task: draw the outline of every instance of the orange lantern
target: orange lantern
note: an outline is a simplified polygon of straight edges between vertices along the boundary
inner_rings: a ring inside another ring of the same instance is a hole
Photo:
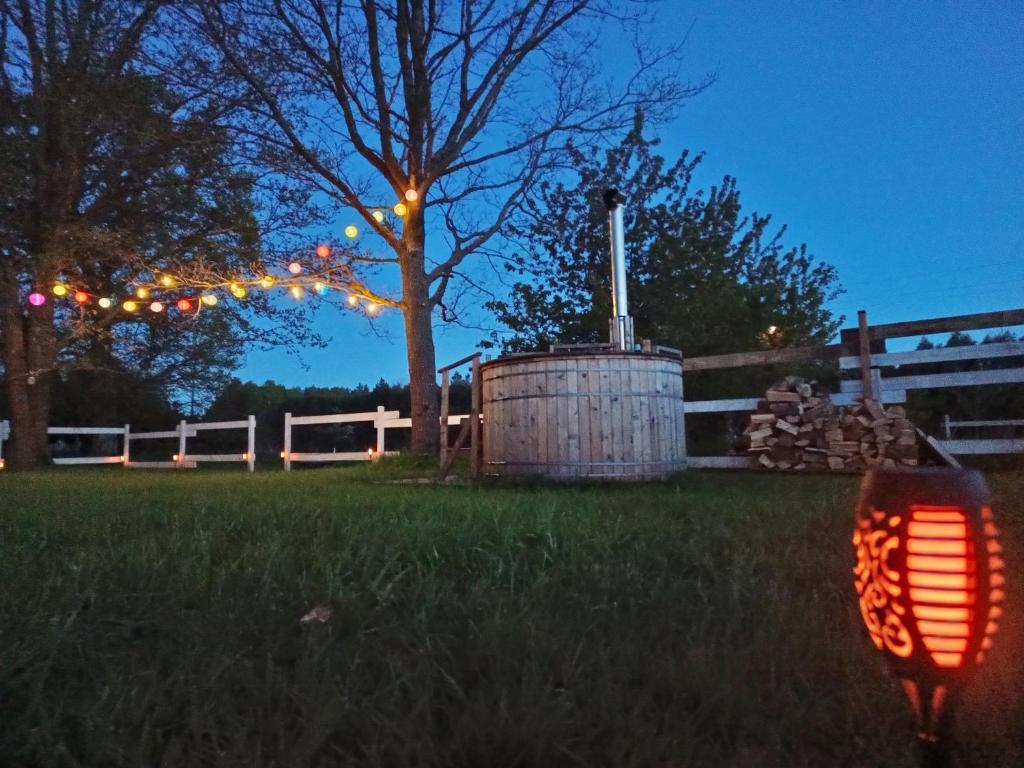
[[[873,469],[864,477],[857,509],[853,542],[856,553],[855,580],[862,617],[875,647],[884,652],[894,673],[900,678],[918,720],[918,741],[925,754],[942,749],[956,691],[983,660],[997,631],[1004,598],[1004,565],[986,483],[978,471],[940,467],[909,470]]]

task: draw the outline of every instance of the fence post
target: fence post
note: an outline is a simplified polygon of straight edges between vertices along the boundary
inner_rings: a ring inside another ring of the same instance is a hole
[[[179,436],[179,442],[178,461],[180,468],[184,468],[187,454],[187,423],[184,419],[180,421],[178,428]]]
[[[481,413],[482,387],[480,368],[480,353],[473,357],[471,367],[471,410],[470,439],[471,455],[470,459],[471,473],[473,477],[478,477],[480,472],[481,452],[480,438],[481,430],[480,417]]]
[[[860,366],[863,399],[875,399],[871,368],[871,359],[869,329],[865,310],[858,310],[858,335]]]
[[[291,467],[291,437],[292,424],[291,426],[292,414],[286,411],[284,419],[284,440],[283,459],[285,471],[290,471]]]
[[[443,468],[446,464],[448,449],[448,427],[449,405],[449,370],[445,369],[442,373],[441,402],[440,425],[440,464]]]
[[[255,415],[250,414],[248,417],[247,446],[247,463],[249,473],[254,472],[255,452],[255,437],[256,419]]]
[[[377,410],[378,414],[374,421],[376,429],[376,453],[378,458],[383,456],[385,445],[384,406],[378,405]]]
[[[127,466],[130,461],[130,443],[131,437],[130,428],[130,424],[125,424],[124,428],[122,462],[123,466]]]

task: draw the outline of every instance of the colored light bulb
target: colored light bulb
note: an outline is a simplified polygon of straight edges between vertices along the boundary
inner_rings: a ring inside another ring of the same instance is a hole
[[[348,238],[352,239],[357,237],[359,233],[358,228],[354,225],[349,225],[344,228],[344,233]]]
[[[303,289],[299,286],[295,285],[290,287],[289,291],[293,298],[297,300],[301,299],[303,295]]]
[[[326,258],[330,256],[331,250],[329,246],[325,244],[319,244],[316,249],[316,255],[321,258]]]
[[[101,308],[108,309],[113,306],[113,302],[110,298],[106,297],[101,297],[98,301],[98,303]]]
[[[395,205],[393,209],[394,213],[398,216],[403,217],[407,214],[408,210],[407,206],[403,203],[400,202]]]
[[[347,302],[349,306],[356,306],[358,303],[358,297],[350,294],[347,298]]]
[[[202,295],[201,300],[203,304],[210,307],[215,306],[218,302],[217,296],[213,294],[207,294]]]
[[[68,292],[68,288],[64,284],[58,283],[52,287],[52,293],[56,296],[61,297],[65,296]]]
[[[302,265],[294,261],[288,264],[288,269],[290,273],[296,275],[300,274],[302,270]]]
[[[149,289],[145,287],[139,287],[136,292],[137,298],[142,299],[146,299],[149,297],[150,293]]]
[[[149,308],[153,313],[159,313],[163,311],[164,307],[162,303],[157,301],[150,303]]]
[[[46,301],[46,297],[41,293],[37,292],[33,292],[28,296],[28,300],[31,305],[36,307],[43,306]]]
[[[163,275],[160,280],[161,285],[165,287],[173,287],[175,283],[174,278],[169,275]]]
[[[186,298],[182,298],[177,301],[176,305],[178,310],[182,312],[187,312],[191,310],[193,306],[192,302]]]
[[[82,291],[76,291],[74,295],[75,301],[80,304],[86,304],[89,300],[89,295]]]
[[[137,310],[138,306],[135,301],[127,300],[122,305],[123,309],[128,312],[134,312]]]
[[[274,278],[268,275],[267,275],[260,279],[260,284],[263,288],[267,289],[271,288],[274,284]]]
[[[234,297],[239,299],[243,298],[247,295],[247,291],[245,287],[237,284],[232,284],[230,287],[230,291]]]
[[[414,202],[418,200],[419,196],[418,192],[414,189],[408,189],[404,195],[405,199],[410,202]]]
[[[384,221],[385,215],[382,211],[378,210],[374,210],[372,214],[374,220],[379,223]]]

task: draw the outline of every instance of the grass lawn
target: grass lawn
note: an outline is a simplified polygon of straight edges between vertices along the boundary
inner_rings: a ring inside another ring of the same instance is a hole
[[[404,467],[386,462],[376,467],[297,471],[157,473],[116,470],[58,470],[32,475],[0,474],[0,765],[22,766],[445,766],[491,768],[510,766],[910,766],[911,720],[902,693],[868,639],[855,608],[850,540],[855,479],[692,472],[664,485],[583,487],[430,487],[381,483]],[[1024,766],[1024,601],[1019,588],[1024,540],[1024,472],[991,475],[1011,583],[1004,630],[957,717],[966,766]],[[327,623],[299,623],[317,603],[334,608]]]

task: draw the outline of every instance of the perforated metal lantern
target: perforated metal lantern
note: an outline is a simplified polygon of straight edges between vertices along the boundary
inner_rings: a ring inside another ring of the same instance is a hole
[[[886,654],[892,670],[902,681],[919,720],[920,738],[927,740],[940,740],[950,697],[984,658],[998,628],[1004,597],[1004,565],[990,503],[990,495],[982,475],[976,471],[948,468],[924,468],[909,470],[873,469],[864,477],[857,509],[853,542],[856,554],[855,581],[862,617],[875,646]]]

